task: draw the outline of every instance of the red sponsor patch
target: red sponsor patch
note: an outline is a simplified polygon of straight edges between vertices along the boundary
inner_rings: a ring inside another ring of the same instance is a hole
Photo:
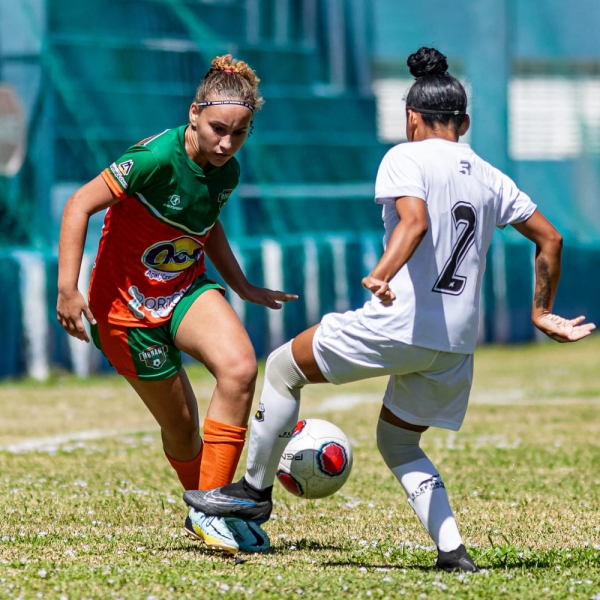
[[[335,442],[328,442],[321,447],[318,453],[317,462],[320,470],[327,475],[335,476],[340,474],[345,469],[347,462],[347,458],[345,450],[341,445]]]
[[[298,496],[302,496],[304,493],[302,486],[288,473],[281,470],[277,472],[277,476],[280,482],[285,489],[292,494]]]

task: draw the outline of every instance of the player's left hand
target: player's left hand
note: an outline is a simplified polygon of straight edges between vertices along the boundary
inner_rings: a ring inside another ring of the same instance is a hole
[[[588,336],[597,326],[593,323],[587,323],[580,325],[585,319],[584,315],[573,319],[566,319],[557,315],[548,313],[534,318],[534,325],[549,337],[561,343],[574,342]]]
[[[298,299],[297,295],[279,291],[272,290],[252,285],[250,285],[245,289],[243,294],[239,294],[242,299],[246,301],[265,306],[272,309],[282,309],[282,303]]]
[[[388,282],[381,280],[370,275],[362,278],[362,283],[363,287],[373,293],[381,302],[385,306],[389,306],[392,304],[396,297],[395,295],[389,286]]]

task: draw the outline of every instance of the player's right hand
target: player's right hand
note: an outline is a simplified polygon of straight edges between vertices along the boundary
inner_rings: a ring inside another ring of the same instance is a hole
[[[381,302],[385,306],[389,306],[392,304],[396,297],[395,295],[389,286],[388,282],[381,280],[370,275],[363,278],[362,283],[363,287],[373,293]]]
[[[64,292],[59,292],[57,302],[57,320],[69,335],[88,343],[90,340],[82,319],[82,313],[91,324],[95,324],[96,321],[82,294],[77,290],[68,293]]]

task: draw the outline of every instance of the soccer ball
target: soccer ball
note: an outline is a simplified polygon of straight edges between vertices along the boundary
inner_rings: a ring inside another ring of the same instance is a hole
[[[301,498],[310,499],[322,498],[333,494],[340,489],[349,477],[353,463],[352,450],[348,439],[342,430],[328,421],[310,418],[298,422],[281,457],[277,472],[277,478],[287,491]]]

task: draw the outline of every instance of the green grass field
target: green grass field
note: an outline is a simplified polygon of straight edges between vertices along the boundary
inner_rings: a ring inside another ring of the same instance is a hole
[[[600,600],[600,374],[600,334],[574,345],[545,344],[477,349],[473,397],[462,431],[431,430],[423,436],[423,447],[442,472],[465,542],[484,571],[474,575],[443,574],[432,569],[436,551],[406,502],[405,495],[377,454],[374,431],[385,380],[374,380],[344,387],[312,386],[304,391],[301,415],[329,419],[344,429],[354,444],[354,469],[349,481],[335,496],[317,501],[298,500],[276,485],[274,517],[265,527],[272,540],[272,549],[263,555],[244,555],[244,563],[212,553],[181,534],[185,511],[178,482],[163,455],[156,425],[134,393],[118,377],[106,376],[83,381],[59,374],[45,385],[29,381],[0,383],[0,598],[136,599],[289,598],[583,598]],[[203,413],[212,388],[211,378],[200,367],[189,370]]]

